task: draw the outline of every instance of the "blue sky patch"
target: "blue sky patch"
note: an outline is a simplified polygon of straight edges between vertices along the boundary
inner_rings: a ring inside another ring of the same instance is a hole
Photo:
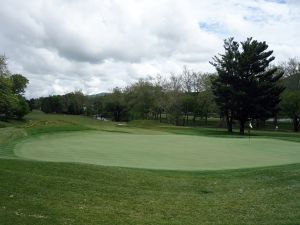
[[[287,0],[265,0],[268,2],[273,2],[281,4],[286,4],[287,2]]]
[[[217,34],[222,36],[227,34],[228,32],[225,26],[217,22],[199,22],[199,25],[200,29],[205,31]]]

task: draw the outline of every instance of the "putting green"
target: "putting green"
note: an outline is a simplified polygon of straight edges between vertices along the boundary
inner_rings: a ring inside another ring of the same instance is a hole
[[[250,144],[248,138],[219,138],[183,135],[148,135],[116,134],[100,132],[71,132],[48,135],[43,135],[27,139],[17,144],[15,148],[15,154],[20,157],[29,159],[60,162],[78,162],[112,166],[158,169],[181,170],[211,170],[243,168],[287,164],[300,162],[300,144],[298,143],[271,139],[251,138]]]

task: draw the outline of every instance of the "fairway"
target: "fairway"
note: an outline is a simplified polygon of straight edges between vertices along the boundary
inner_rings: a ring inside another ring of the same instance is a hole
[[[186,135],[176,135],[170,134],[162,135],[126,134],[90,131],[83,132],[69,132],[46,135],[35,136],[24,140],[16,145],[15,150],[15,154],[22,158],[45,161],[66,162],[76,162],[112,166],[155,169],[178,170],[208,170],[231,169],[256,167],[287,164],[296,163],[300,163],[300,144],[295,142],[289,142],[280,140],[257,138],[251,138],[250,143],[248,138],[221,138]]]

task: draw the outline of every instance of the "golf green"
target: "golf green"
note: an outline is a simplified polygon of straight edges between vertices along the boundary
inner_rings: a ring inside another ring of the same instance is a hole
[[[37,160],[61,162],[76,162],[112,166],[156,169],[179,170],[207,170],[230,169],[256,167],[296,163],[300,163],[300,143],[292,142],[271,139],[251,138],[250,143],[248,138],[218,138],[210,137],[168,134],[164,135],[122,134],[91,131],[89,132],[70,132],[36,136],[25,140],[17,144],[15,148],[15,154],[22,158]]]

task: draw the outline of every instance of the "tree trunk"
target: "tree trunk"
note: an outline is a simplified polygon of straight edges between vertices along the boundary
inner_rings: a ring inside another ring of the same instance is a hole
[[[228,132],[232,133],[233,132],[232,123],[232,117],[231,117],[228,115],[226,115],[226,119],[227,127]]]
[[[241,120],[240,121],[240,135],[244,135],[245,123],[245,121]]]
[[[188,113],[189,109],[188,111],[188,105],[186,105],[186,110],[185,114],[186,120],[186,124],[188,127],[188,121],[189,123],[188,118]]]
[[[179,117],[177,115],[175,118],[175,125],[178,126],[179,126]]]
[[[276,128],[278,125],[278,120],[277,113],[274,117],[273,123]]]
[[[205,124],[207,127],[208,116],[206,113],[205,118]]]
[[[188,127],[189,123],[189,118],[188,113],[187,111],[186,118],[186,124]]]
[[[261,120],[257,119],[255,121],[255,128],[258,129],[259,129],[261,124],[260,125],[260,121]]]
[[[161,110],[159,113],[159,120],[161,124],[162,121],[161,114]]]
[[[298,132],[299,130],[299,117],[295,115],[293,119],[294,131],[294,132]]]

